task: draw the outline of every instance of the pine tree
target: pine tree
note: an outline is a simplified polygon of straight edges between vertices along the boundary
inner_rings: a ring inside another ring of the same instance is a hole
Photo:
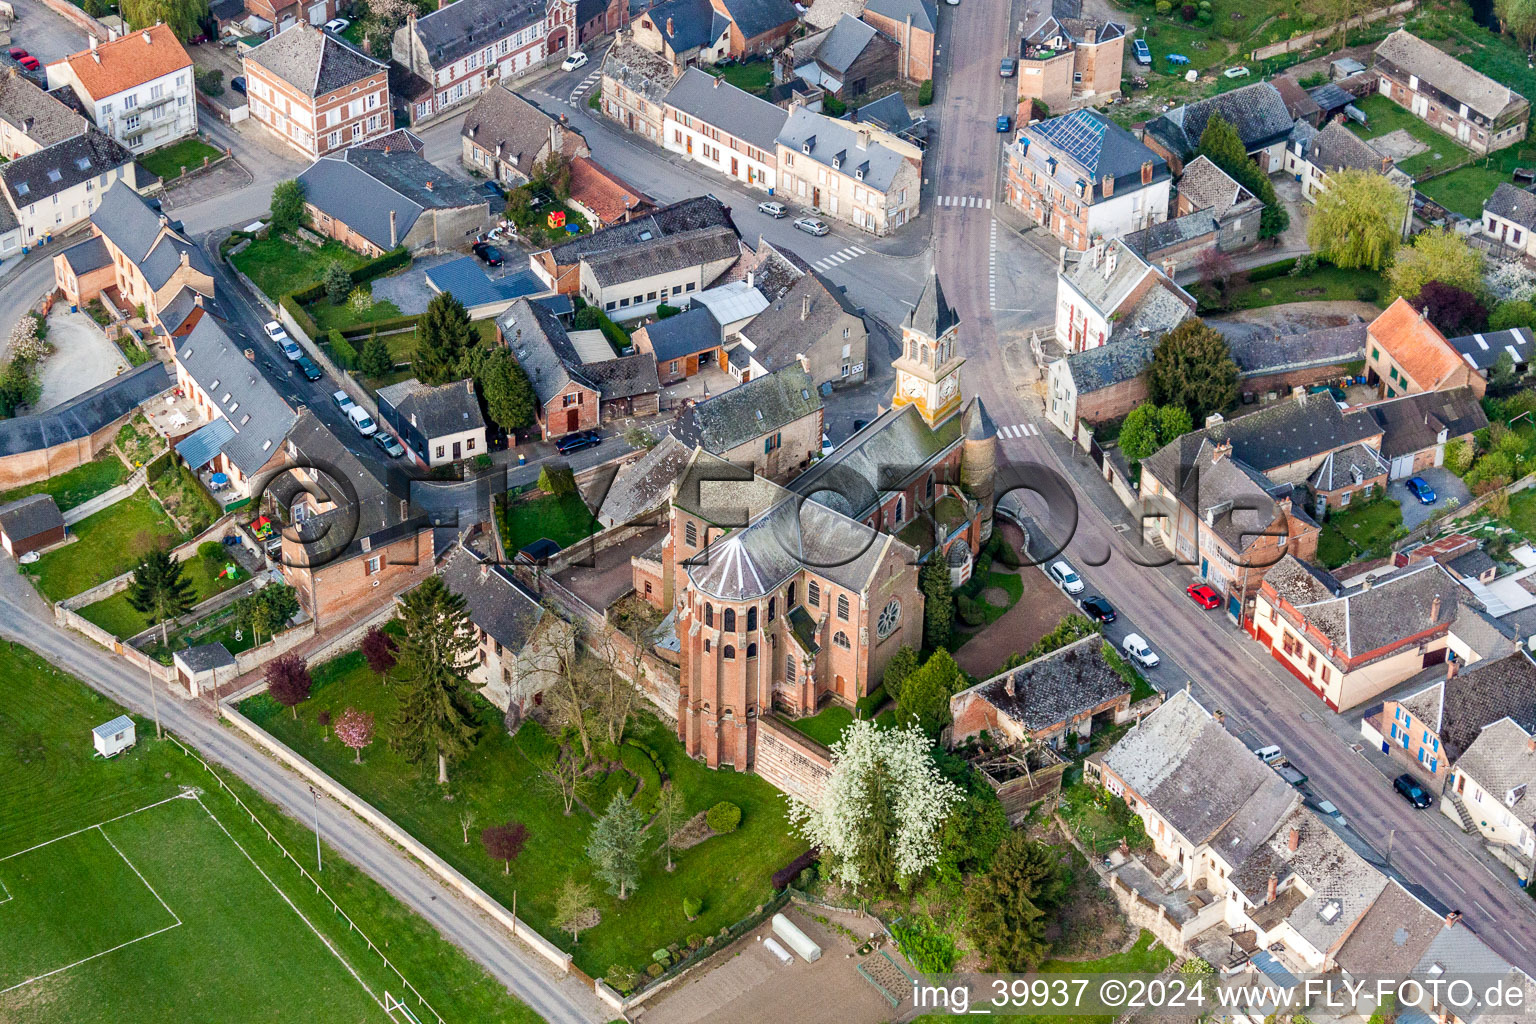
[[[594,824],[586,850],[597,876],[607,883],[612,893],[622,900],[638,882],[640,842],[645,822],[637,809],[621,794],[616,794],[602,817]]]
[[[1272,238],[1283,232],[1289,225],[1289,214],[1279,201],[1267,176],[1248,155],[1246,148],[1233,126],[1219,115],[1212,115],[1202,133],[1199,145],[1199,152],[1265,204],[1261,213],[1259,238]]]
[[[948,645],[951,637],[955,612],[953,594],[949,574],[942,551],[935,548],[921,570],[919,583],[925,599],[924,618],[924,630],[925,646],[932,651]]]
[[[386,341],[373,332],[365,342],[358,358],[358,369],[364,376],[376,378],[384,376],[392,371],[394,362]]]
[[[328,301],[333,305],[340,305],[345,301],[353,286],[353,282],[349,270],[339,261],[332,260],[325,268],[322,279],[324,288]]]
[[[1045,911],[1062,902],[1068,884],[1051,847],[1029,839],[1023,832],[1013,832],[999,846],[986,873],[974,881],[967,894],[968,931],[979,952],[988,960],[993,971],[1026,972],[1037,966],[1047,952]]]
[[[470,752],[479,733],[466,679],[475,648],[474,633],[463,597],[452,592],[439,576],[432,575],[401,599],[400,617],[404,630],[395,673],[405,684],[393,723],[390,746],[413,763],[421,765],[436,757],[439,784],[447,784],[447,762]]]
[[[504,430],[511,431],[530,426],[534,420],[536,401],[532,386],[525,372],[507,348],[499,346],[486,354],[479,362],[475,376],[490,419]]]
[[[168,626],[170,620],[189,611],[194,603],[193,583],[184,577],[184,565],[166,551],[157,549],[147,554],[133,571],[133,578],[128,589],[128,602],[133,609],[146,617],[150,624],[160,626],[162,647],[168,645]]]
[[[440,385],[454,380],[460,372],[465,356],[475,339],[469,316],[463,305],[450,293],[444,292],[433,298],[417,323],[417,342],[413,365],[417,378],[429,385]]]

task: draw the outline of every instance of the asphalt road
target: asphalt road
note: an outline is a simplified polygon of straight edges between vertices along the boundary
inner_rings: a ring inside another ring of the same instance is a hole
[[[1463,921],[1497,952],[1527,970],[1536,969],[1536,910],[1508,871],[1473,853],[1472,842],[1437,811],[1417,812],[1392,791],[1389,778],[1351,747],[1347,726],[1218,612],[1199,609],[1182,591],[1189,571],[1147,569],[1129,560],[1122,533],[1079,489],[1075,529],[1067,554],[1092,591],[1104,594],[1124,617],[1120,637],[1138,620],[1155,626],[1140,629],[1166,661],[1154,677],[1164,687],[1177,688],[1187,678],[1206,707],[1225,711],[1229,727],[1253,746],[1276,742],[1310,777],[1311,790],[1338,806],[1359,835],[1385,856],[1404,881],[1464,915]],[[1042,434],[1002,441],[1006,464],[1038,463],[1067,472],[1033,389],[1005,362],[989,299],[991,211],[975,207],[942,207],[932,210],[937,265],[946,268],[946,295],[961,313],[965,387],[981,394],[997,423],[1034,422]],[[943,129],[932,153],[933,190],[940,194],[981,194],[1001,202],[999,136],[982,129],[995,117],[1001,97],[997,69],[999,46],[1017,15],[1005,4],[970,3],[946,10],[939,35],[949,73],[939,84],[940,126],[961,126],[961,130]],[[1060,502],[1053,510],[1030,504],[1044,518],[1070,519]]]

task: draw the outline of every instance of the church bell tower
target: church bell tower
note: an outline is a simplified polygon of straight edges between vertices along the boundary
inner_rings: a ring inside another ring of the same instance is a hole
[[[933,427],[947,419],[961,408],[960,368],[964,361],[957,353],[959,318],[945,299],[938,275],[933,273],[917,303],[902,325],[902,354],[892,364],[896,374],[896,390],[892,401],[893,409],[915,404],[927,424]]]

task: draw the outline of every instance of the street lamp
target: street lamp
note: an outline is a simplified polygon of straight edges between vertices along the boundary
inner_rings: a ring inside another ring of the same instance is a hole
[[[321,843],[319,830],[318,813],[318,794],[314,787],[310,785],[309,790],[312,796],[312,802],[314,809],[314,823],[316,842],[317,872],[323,870],[323,865],[321,859]]]

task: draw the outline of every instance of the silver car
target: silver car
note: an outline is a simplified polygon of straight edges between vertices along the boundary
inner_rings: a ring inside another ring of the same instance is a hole
[[[793,222],[795,227],[814,236],[823,236],[829,233],[829,228],[826,223],[816,218],[803,217],[797,219]]]
[[[776,219],[783,218],[787,213],[787,209],[783,204],[773,201],[766,201],[759,204],[757,208],[759,212]]]

